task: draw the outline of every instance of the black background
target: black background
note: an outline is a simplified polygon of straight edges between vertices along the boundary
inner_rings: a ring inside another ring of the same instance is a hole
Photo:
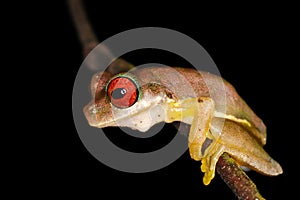
[[[213,7],[201,7],[191,10],[193,6],[179,10],[172,10],[172,5],[164,9],[156,8],[150,11],[145,11],[146,3],[138,8],[133,7],[129,10],[122,5],[108,6],[96,1],[85,1],[86,8],[93,26],[100,41],[120,32],[133,28],[150,26],[170,28],[190,36],[205,48],[217,65],[223,77],[231,83],[242,97],[267,126],[268,132],[266,151],[277,161],[282,165],[284,174],[276,177],[268,177],[252,171],[247,173],[266,199],[278,199],[281,195],[291,196],[290,177],[298,172],[292,170],[295,150],[295,145],[291,145],[296,134],[294,129],[297,124],[291,114],[297,111],[297,105],[294,100],[295,87],[297,79],[292,76],[296,74],[296,66],[291,61],[296,53],[290,48],[294,43],[291,39],[295,26],[291,21],[293,17],[271,9],[267,6],[254,6],[248,10],[244,7],[232,11],[226,10],[220,13]],[[38,176],[35,180],[40,191],[47,195],[70,197],[83,196],[95,196],[100,199],[108,198],[132,198],[136,199],[145,197],[156,198],[182,195],[185,198],[193,197],[199,199],[235,199],[234,195],[217,174],[209,186],[204,186],[202,182],[203,174],[200,170],[200,162],[193,161],[187,152],[172,164],[160,170],[151,173],[135,174],[117,171],[106,166],[95,159],[85,148],[77,134],[73,120],[71,107],[73,83],[80,65],[83,60],[81,47],[68,12],[67,4],[63,1],[41,5],[41,9],[35,17],[42,16],[48,16],[40,21],[38,27],[44,34],[37,34],[37,39],[42,42],[36,49],[39,56],[39,50],[46,46],[47,50],[42,52],[41,61],[48,66],[46,74],[51,76],[46,81],[50,86],[44,98],[51,101],[46,107],[56,116],[51,118],[49,129],[53,133],[40,136],[40,146],[47,151],[46,156],[37,156],[36,160],[42,157],[45,162],[41,162],[33,167]],[[177,64],[171,56],[162,56],[158,53],[145,51],[129,57],[130,61],[135,64],[151,62],[160,62],[168,64],[180,65],[180,59]],[[275,6],[280,9],[280,4]]]

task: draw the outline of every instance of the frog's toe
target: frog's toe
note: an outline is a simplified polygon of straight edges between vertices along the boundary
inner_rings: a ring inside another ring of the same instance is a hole
[[[212,179],[214,178],[215,174],[215,170],[213,170],[215,169],[211,170],[207,172],[204,174],[203,181],[204,185],[209,185]]]
[[[215,144],[217,145],[214,145],[207,155],[201,160],[202,164],[201,167],[201,171],[205,173],[203,179],[203,181],[204,185],[208,185],[214,177],[215,175],[215,168],[218,160],[221,155],[222,155],[223,151],[222,145]]]
[[[214,177],[215,175],[215,168],[211,166],[210,157],[206,157],[201,160],[202,164],[201,167],[201,171],[205,173],[204,174],[203,181],[204,185],[209,185],[209,184]]]
[[[208,185],[214,177],[215,176],[215,172],[214,167],[211,171],[210,161],[210,157],[208,156],[207,156],[201,160],[202,164],[201,166],[201,170],[204,174],[203,181],[204,185]]]

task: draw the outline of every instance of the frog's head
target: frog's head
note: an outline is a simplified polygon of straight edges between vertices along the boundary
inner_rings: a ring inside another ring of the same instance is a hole
[[[92,87],[93,99],[89,104],[85,106],[84,111],[86,117],[90,125],[95,127],[102,128],[112,126],[127,127],[144,132],[157,123],[164,121],[165,117],[165,102],[173,98],[171,92],[161,85],[156,83],[144,83],[133,75],[129,73],[121,73],[111,78],[104,73],[95,76],[92,80]]]

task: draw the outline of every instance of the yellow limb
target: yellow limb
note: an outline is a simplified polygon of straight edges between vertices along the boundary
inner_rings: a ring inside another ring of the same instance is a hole
[[[198,98],[196,103],[194,106],[195,114],[194,112],[194,117],[192,122],[188,140],[189,144],[189,149],[190,155],[194,160],[198,161],[202,159],[203,155],[201,155],[201,149],[204,142],[207,137],[208,137],[209,133],[210,124],[213,116],[214,108],[214,102],[211,98],[205,97],[202,97]]]
[[[205,173],[203,179],[203,181],[204,185],[208,185],[214,177],[215,175],[215,171],[216,163],[217,163],[220,156],[224,153],[222,145],[216,142],[213,144],[212,144],[204,158],[201,160],[202,164],[201,167],[201,171]]]
[[[183,122],[190,120],[191,127],[188,139],[190,157],[197,161],[202,160],[201,170],[205,173],[204,176],[203,181],[205,185],[208,185],[215,175],[215,167],[219,157],[222,154],[223,150],[221,145],[216,145],[216,139],[209,132],[210,127],[214,112],[215,107],[214,102],[211,98],[207,97],[201,97],[197,98],[191,98],[179,101],[172,101],[168,102],[168,106],[166,115],[167,117],[166,122],[180,121],[184,121]],[[202,155],[201,149],[206,137],[213,140],[212,144],[205,150],[204,155]]]

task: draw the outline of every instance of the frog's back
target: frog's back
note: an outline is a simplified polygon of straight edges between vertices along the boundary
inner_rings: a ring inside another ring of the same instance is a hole
[[[196,70],[188,68],[181,68],[177,67],[173,68],[169,67],[152,67],[150,68],[143,68],[135,70],[134,73],[140,80],[141,84],[156,83],[163,85],[174,94],[174,98],[179,99],[183,99],[193,97],[211,97],[214,99],[216,107],[216,111],[222,111],[226,108],[226,115],[233,116],[239,119],[244,119],[251,123],[251,127],[249,129],[252,133],[263,146],[266,142],[266,127],[262,121],[252,110],[238,94],[232,85],[220,77],[207,72],[200,72]]]
[[[226,80],[222,79],[224,83],[225,88],[226,100],[226,114],[242,120],[245,119],[251,124],[251,127],[247,127],[252,133],[260,142],[261,144],[265,145],[266,141],[266,127],[262,120],[258,117],[242,98],[239,95],[233,86],[229,83]],[[206,81],[206,83],[210,85],[210,88],[213,88],[214,82],[218,82],[215,80],[220,79],[220,77],[210,74],[206,73],[202,73],[202,75]],[[215,88],[214,92],[219,93],[220,87],[219,89],[217,85],[217,88]],[[219,95],[214,95],[217,96]]]

